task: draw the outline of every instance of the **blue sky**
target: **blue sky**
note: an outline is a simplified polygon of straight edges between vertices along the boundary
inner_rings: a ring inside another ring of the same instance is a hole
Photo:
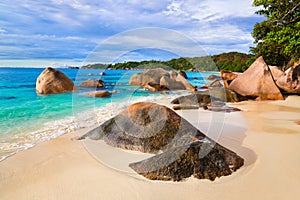
[[[204,52],[209,55],[232,51],[248,52],[253,40],[251,33],[254,24],[263,20],[260,16],[253,14],[257,8],[252,7],[252,0],[155,0],[149,1],[127,0],[42,0],[1,0],[0,5],[0,66],[32,66],[70,64],[79,64],[83,62],[89,62],[90,55],[97,50],[100,56],[95,62],[110,62],[114,60],[122,60],[122,55],[124,60],[158,59],[162,60],[170,58],[175,55],[182,56],[193,56],[198,54],[194,52],[188,52],[192,43],[199,45],[203,51],[199,55]],[[127,53],[120,55],[120,46],[127,44]],[[137,45],[141,41],[145,40],[144,35],[148,41],[148,45]],[[177,53],[171,51],[179,48],[187,50]],[[158,51],[154,51],[156,43]],[[119,55],[112,59],[111,55]],[[148,28],[155,27],[157,31]],[[149,30],[154,32],[148,35]],[[172,34],[173,30],[177,34]],[[169,46],[173,48],[164,48]]]

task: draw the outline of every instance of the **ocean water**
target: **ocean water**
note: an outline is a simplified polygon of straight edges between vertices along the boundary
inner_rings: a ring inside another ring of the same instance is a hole
[[[38,95],[35,91],[35,84],[37,76],[45,69],[39,68],[0,68],[0,161],[20,151],[34,146],[39,143],[56,137],[74,130],[99,124],[119,113],[132,103],[140,101],[153,101],[167,96],[156,93],[151,93],[139,87],[127,85],[132,74],[140,72],[136,70],[105,70],[106,75],[102,76],[99,75],[103,70],[79,69],[58,69],[72,79],[77,86],[82,82],[88,79],[101,79],[105,82],[105,87],[97,90],[104,90],[111,91],[116,89],[118,92],[109,98],[96,98],[88,97],[83,93],[96,90],[94,89],[79,88],[79,92],[61,94],[45,95]],[[189,81],[194,85],[201,86],[206,83],[205,78],[211,74],[219,74],[216,72],[188,72]],[[169,96],[177,96],[183,94],[184,90],[177,92],[170,92]]]

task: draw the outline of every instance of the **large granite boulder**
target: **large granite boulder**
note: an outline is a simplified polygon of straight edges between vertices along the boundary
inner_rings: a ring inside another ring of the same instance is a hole
[[[289,68],[284,74],[277,79],[276,83],[278,87],[287,92],[292,93],[300,94],[300,63],[299,65]]]
[[[176,78],[178,75],[178,73],[174,71],[170,71],[169,73],[170,77],[172,80],[176,80]],[[162,77],[166,77],[168,76],[164,76]]]
[[[176,79],[176,81],[182,83],[185,87],[186,89],[192,91],[196,91],[196,88],[192,85],[190,84],[188,80],[184,77],[181,75],[179,73]]]
[[[100,88],[104,86],[103,81],[99,79],[100,80],[94,80],[88,79],[90,80],[87,80],[83,82],[79,85],[80,87],[93,88]]]
[[[153,92],[161,91],[161,89],[182,89],[194,91],[195,87],[190,84],[184,77],[182,72],[178,73],[174,72],[169,72],[161,68],[157,68],[155,69],[151,69],[141,73],[135,74],[131,77],[129,83],[130,85],[134,85],[141,86],[146,89]],[[161,87],[157,86],[161,84],[162,83]]]
[[[61,93],[70,92],[77,89],[71,79],[68,78],[65,74],[58,70],[48,67],[39,75],[36,81],[36,92],[39,94],[54,94]]]
[[[235,153],[213,141],[172,110],[164,106],[153,103],[136,103],[115,117],[109,120],[78,139],[84,139],[88,137],[95,140],[103,139],[109,145],[125,149],[158,154],[150,158],[136,163],[131,163],[130,167],[140,174],[152,180],[169,180],[178,181],[191,176],[201,179],[206,179],[213,180],[217,177],[226,176],[237,170],[244,164],[244,160]]]
[[[259,57],[243,74],[239,74],[231,83],[228,88],[243,96],[251,98],[258,100],[282,100],[284,99],[280,91],[276,85],[274,81],[270,70],[268,66],[264,61],[263,57]]]
[[[271,71],[274,81],[277,81],[280,77],[284,75],[284,72],[276,66],[269,66],[269,68]]]

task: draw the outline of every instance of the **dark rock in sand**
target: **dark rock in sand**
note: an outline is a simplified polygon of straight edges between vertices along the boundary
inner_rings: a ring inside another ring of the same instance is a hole
[[[131,163],[130,167],[140,174],[152,180],[168,180],[179,181],[192,175],[196,178],[213,180],[218,177],[229,175],[238,169],[243,165],[244,160],[235,153],[216,143],[201,132],[172,110],[164,106],[152,103],[136,103],[115,117],[107,121],[97,128],[78,139],[82,139],[88,137],[92,139],[102,139],[109,145],[120,148],[158,154],[148,159],[135,163]]]
[[[212,181],[221,176],[228,176],[241,167],[244,163],[243,159],[233,152],[217,144],[214,145],[213,141],[206,138],[202,138],[199,136],[194,138],[195,141],[185,145],[179,145],[163,153],[140,162],[130,164],[129,166],[138,173],[152,180],[161,180],[168,181],[166,180],[180,181],[191,176],[200,179],[208,179]]]
[[[283,90],[287,92],[292,93],[300,94],[300,65],[298,65],[290,68],[281,76],[280,76],[276,82],[277,86]]]
[[[212,102],[237,102],[247,100],[246,98],[241,96],[234,92],[229,89],[222,87],[213,87],[215,88],[209,90],[203,91],[198,91],[193,94],[188,95],[179,97],[171,101],[172,104],[180,104],[195,105],[199,105],[203,106],[211,103]]]
[[[233,107],[230,107],[225,105],[223,106],[208,106],[207,109],[208,110],[216,112],[226,112],[224,113],[237,112],[242,111],[241,109]]]
[[[284,99],[280,91],[276,85],[274,81],[270,70],[268,66],[262,57],[259,57],[243,74],[239,74],[231,83],[228,88],[243,96],[256,99],[257,100],[282,100]]]
[[[171,107],[175,110],[180,110],[195,109],[199,109],[199,105],[178,105]]]
[[[83,82],[79,85],[80,87],[93,88],[100,88],[104,86],[103,81],[99,79],[100,80],[94,80],[88,79],[90,80],[87,80]]]
[[[176,98],[170,102],[173,104],[191,105],[206,105],[210,103],[211,103],[213,97],[209,96],[211,95],[203,92],[196,92],[195,94],[191,94],[189,95],[183,96]],[[221,99],[214,98],[216,99],[213,100],[217,101],[217,100],[221,101]]]
[[[77,89],[71,79],[70,79],[63,73],[58,70],[48,67],[39,75],[36,81],[36,92],[40,94],[54,94],[61,93],[70,92]]]

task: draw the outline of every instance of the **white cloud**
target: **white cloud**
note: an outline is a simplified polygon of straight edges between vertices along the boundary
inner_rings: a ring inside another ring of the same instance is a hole
[[[136,50],[149,49],[155,49],[168,52],[171,54],[176,55],[183,57],[203,56],[207,54],[201,46],[194,41],[182,34],[178,32],[169,29],[155,28],[145,28],[141,29],[137,29],[121,33],[113,36],[104,41],[92,52],[89,55],[86,62],[98,62],[102,60],[104,62],[114,62],[114,60],[117,60],[122,56]],[[160,60],[159,55],[156,59]]]
[[[247,48],[252,42],[251,31],[251,27],[255,22],[254,14],[255,8],[251,6],[252,0],[167,0],[163,1],[159,0],[155,0],[142,2],[138,0],[55,0],[48,1],[21,0],[3,0],[0,4],[0,32],[1,36],[0,41],[0,51],[5,51],[5,56],[9,56],[10,52],[8,46],[17,47],[19,51],[11,51],[12,58],[23,57],[25,52],[32,52],[26,56],[38,56],[39,52],[48,52],[49,55],[54,54],[58,57],[71,57],[74,55],[84,57],[88,51],[92,51],[96,45],[104,39],[127,30],[146,27],[159,27],[178,31],[193,39],[211,53],[218,53],[228,49],[235,49],[239,51],[247,52]],[[128,41],[132,44],[143,46],[144,45],[162,47],[184,46],[181,40],[169,35],[159,34],[155,36],[156,38],[150,39],[147,34],[136,36],[127,36],[126,40],[122,39],[124,41]],[[107,50],[104,50],[108,55],[111,50],[115,51],[118,45],[122,45],[122,43],[118,43],[111,46],[106,45]],[[182,52],[185,50],[188,51],[188,48],[181,48]],[[4,58],[1,53],[0,59]]]
[[[1,29],[0,27],[0,34],[8,32],[4,29]]]
[[[223,18],[228,17],[246,17],[253,16],[256,9],[252,5],[252,0],[206,0],[202,1],[194,0],[173,0],[169,5],[164,13],[164,14],[168,15],[172,15],[179,16],[179,15],[187,17],[187,19],[193,19],[201,21],[212,21]]]

